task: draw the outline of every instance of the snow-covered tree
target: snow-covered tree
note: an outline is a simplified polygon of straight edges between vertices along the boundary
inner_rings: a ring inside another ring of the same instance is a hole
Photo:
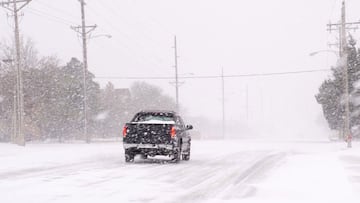
[[[340,62],[337,67],[332,68],[333,77],[324,81],[320,87],[319,92],[316,96],[317,102],[322,105],[324,115],[331,129],[342,131],[344,127],[345,109],[345,84],[344,67]],[[360,123],[360,101],[360,92],[359,88],[360,72],[360,55],[359,51],[356,47],[356,41],[352,38],[350,38],[349,43],[347,50],[347,57],[348,77],[350,101],[349,105],[350,109],[350,127],[353,128],[359,127]]]
[[[27,139],[35,139],[56,138],[61,141],[67,138],[75,138],[82,139],[82,131],[84,127],[84,119],[83,100],[84,96],[83,85],[83,66],[81,62],[74,57],[64,66],[59,66],[59,60],[55,57],[39,57],[33,43],[27,40],[27,43],[22,45],[22,55],[21,63],[23,83],[24,121],[24,134]],[[0,97],[2,98],[0,104],[0,126],[9,126],[6,128],[0,128],[6,131],[0,134],[5,134],[8,140],[12,133],[12,127],[14,111],[14,100],[16,81],[15,62],[6,64],[6,67],[0,70]],[[87,86],[87,97],[88,129],[89,133],[94,134],[96,127],[96,121],[92,118],[98,114],[99,105],[100,89],[99,84],[93,81],[94,77],[93,73],[87,72],[87,76],[86,80]],[[0,54],[1,58],[14,59],[12,48],[4,42],[0,46]]]
[[[173,99],[173,98],[170,97],[164,94],[160,88],[145,82],[135,82],[131,87],[131,104],[132,102],[131,110],[132,112],[136,112],[142,110],[174,110],[176,109],[176,105]]]
[[[101,110],[99,114],[95,118],[99,124],[98,129],[99,134],[103,137],[117,137],[121,136],[120,134],[123,124],[129,120],[130,115],[128,110],[131,103],[130,99],[131,95],[129,89],[125,88],[115,88],[113,84],[109,82],[104,89],[101,90],[100,108]]]

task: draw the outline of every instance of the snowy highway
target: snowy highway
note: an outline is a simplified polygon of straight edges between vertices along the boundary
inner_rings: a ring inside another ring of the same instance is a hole
[[[122,143],[64,144],[29,144],[24,148],[13,145],[5,144],[0,144],[0,202],[32,202],[36,203],[49,202],[240,202],[301,202],[313,202],[317,201],[328,202],[342,200],[345,194],[349,201],[355,200],[354,193],[359,192],[360,158],[352,155],[360,150],[346,151],[342,143],[312,142],[275,142],[234,140],[230,141],[215,141],[193,141],[191,161],[182,161],[178,164],[155,160],[143,160],[137,157],[134,163],[125,163]]]

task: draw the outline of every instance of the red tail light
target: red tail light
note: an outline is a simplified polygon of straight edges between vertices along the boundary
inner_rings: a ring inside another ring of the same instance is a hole
[[[127,126],[124,126],[123,129],[123,137],[125,138],[127,134]]]
[[[170,131],[171,138],[174,138],[176,135],[176,131],[175,127],[172,127],[171,129],[171,133]]]

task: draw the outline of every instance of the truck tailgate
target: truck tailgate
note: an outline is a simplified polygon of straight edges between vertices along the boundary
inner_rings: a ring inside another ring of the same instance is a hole
[[[171,137],[170,133],[171,133],[172,124],[159,124],[139,123],[127,123],[126,126],[127,134],[125,138],[124,137],[124,142],[134,144],[167,144],[171,143]]]

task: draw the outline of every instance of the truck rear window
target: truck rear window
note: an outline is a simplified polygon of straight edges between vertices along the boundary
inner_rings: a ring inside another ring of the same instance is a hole
[[[150,122],[167,121],[174,121],[174,119],[172,115],[164,114],[140,114],[136,116],[135,116],[132,122]]]

